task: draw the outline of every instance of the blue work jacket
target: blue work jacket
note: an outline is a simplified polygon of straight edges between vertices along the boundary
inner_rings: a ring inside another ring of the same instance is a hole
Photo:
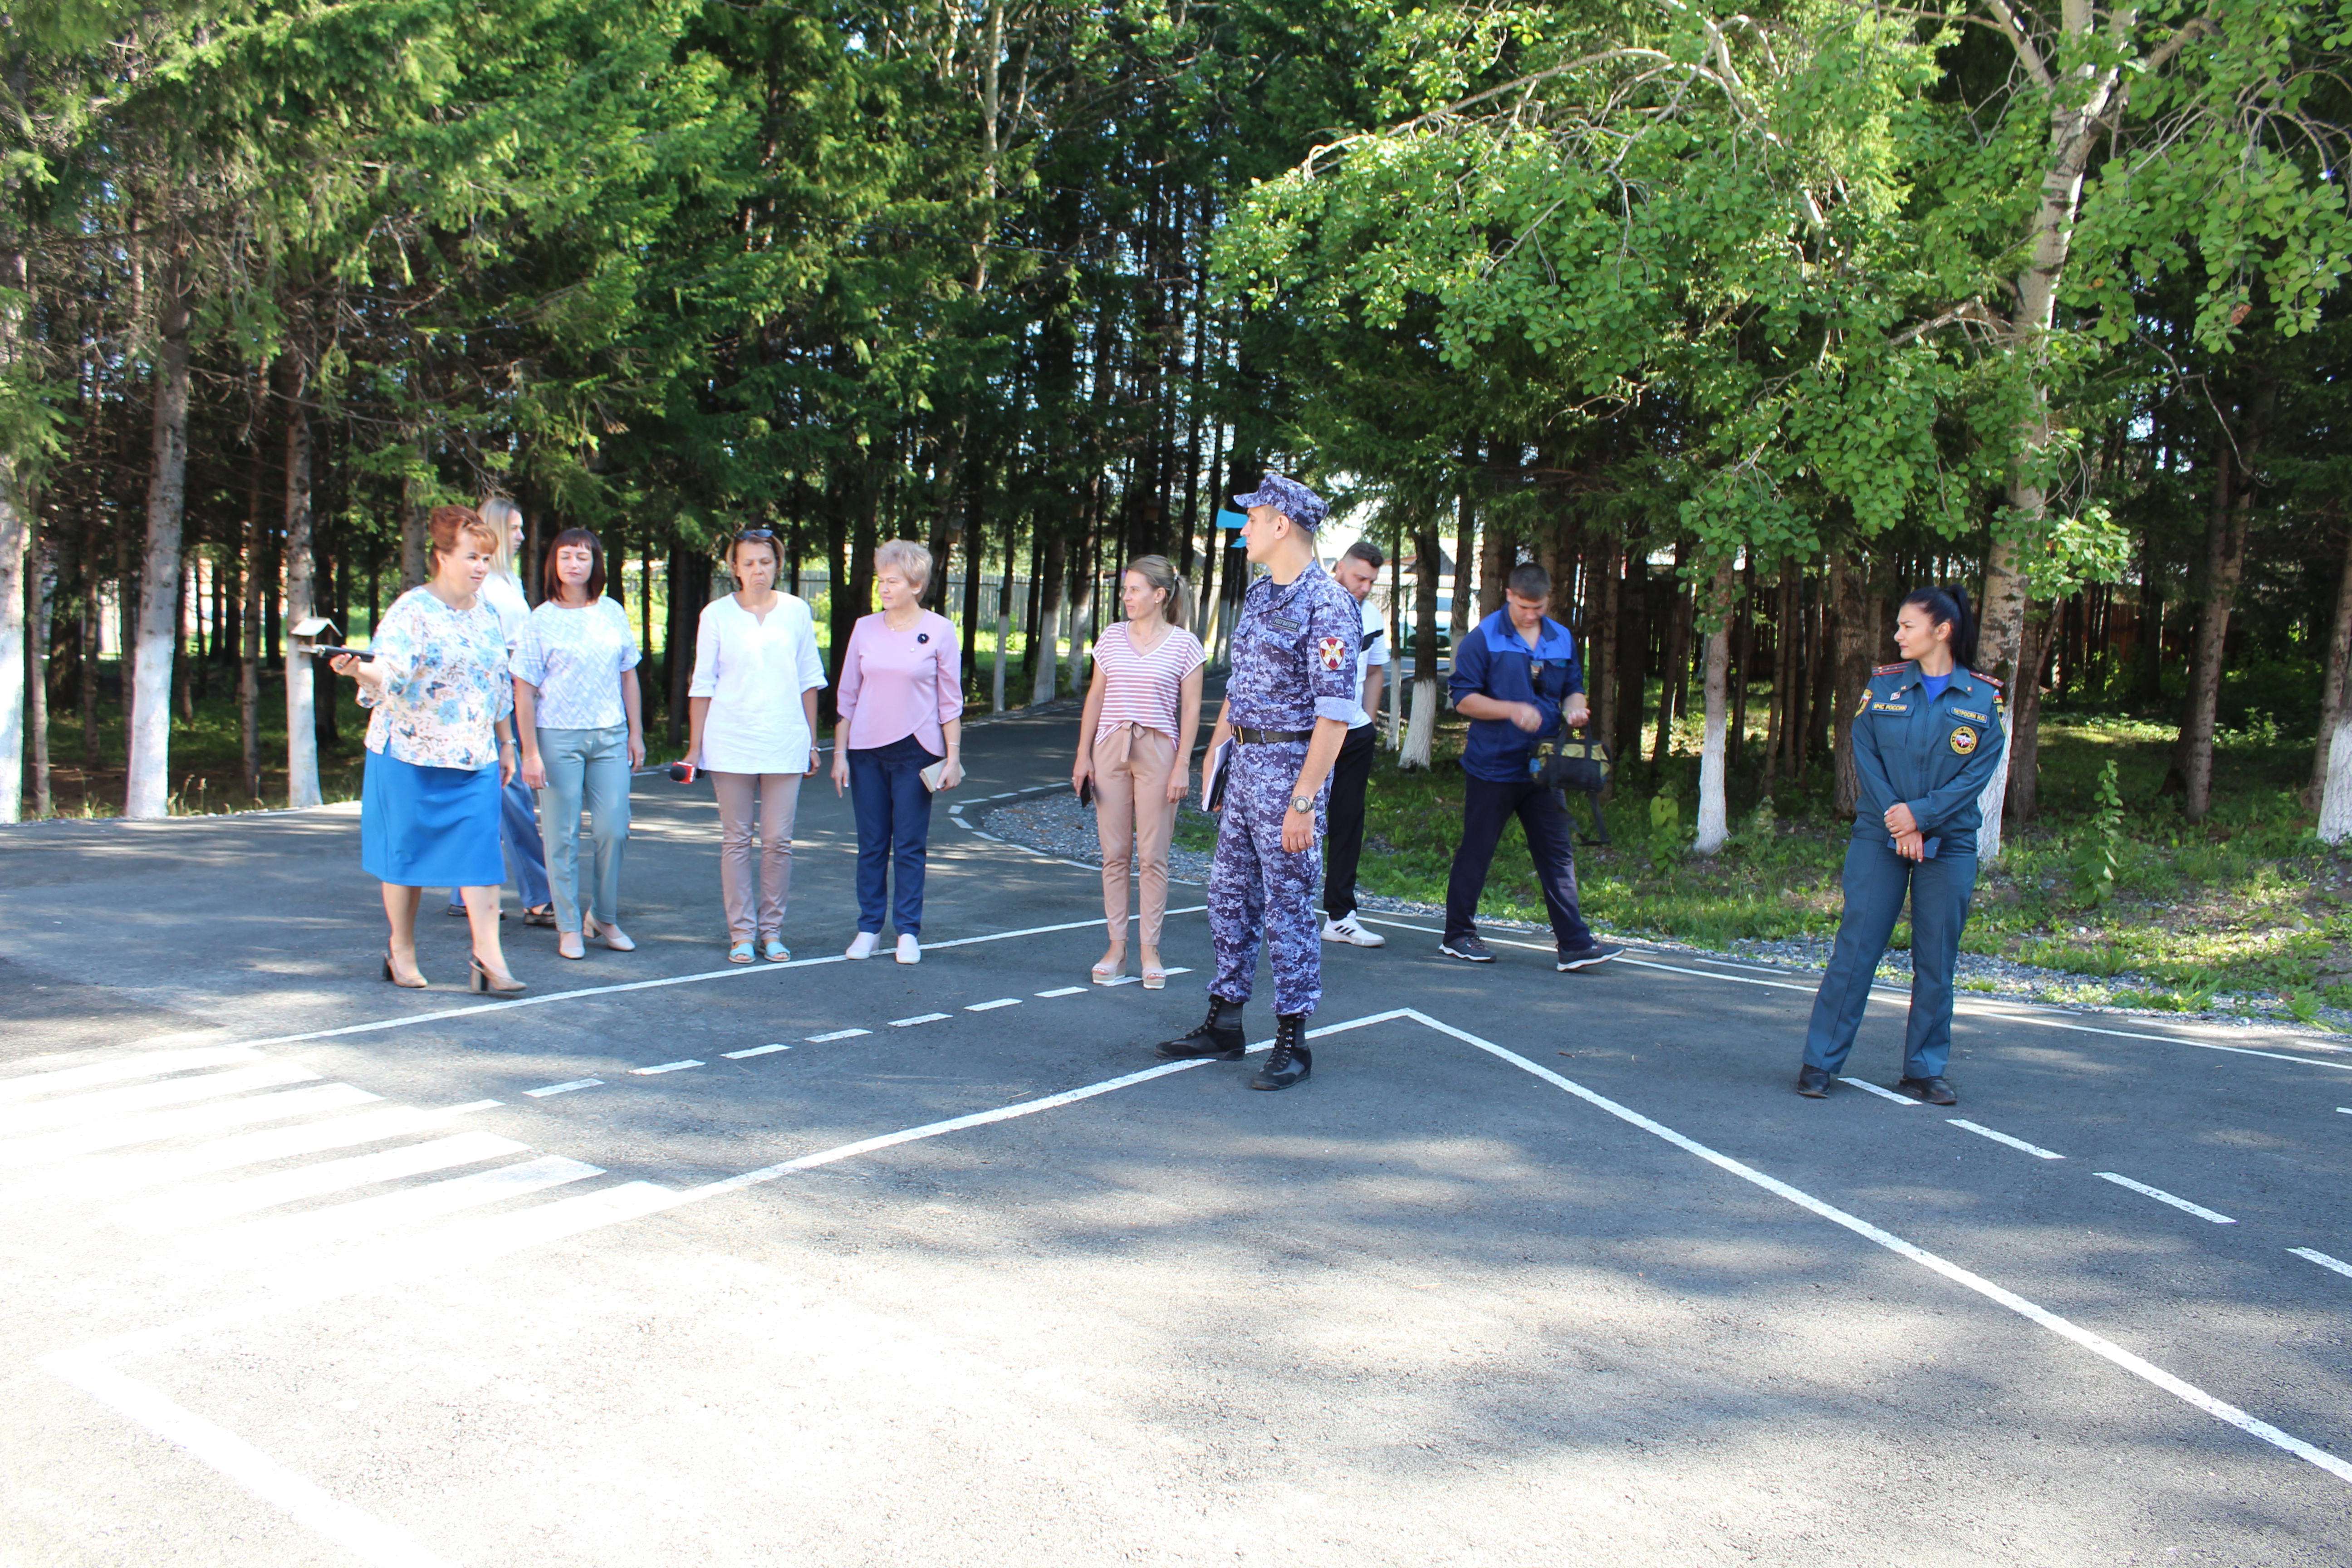
[[[1931,701],[1915,660],[1878,667],[1867,682],[1853,721],[1853,751],[1860,788],[1853,837],[1885,837],[1885,813],[1898,802],[1906,804],[1923,836],[1943,839],[1943,852],[1973,854],[1981,816],[1977,798],[2006,758],[2000,683],[1956,665],[1946,689]]]
[[[1534,732],[1524,731],[1505,719],[1472,720],[1460,765],[1468,775],[1496,783],[1525,783],[1528,763],[1543,740],[1556,732],[1567,697],[1584,691],[1583,680],[1572,635],[1561,623],[1544,618],[1532,649],[1510,622],[1507,606],[1487,616],[1455,646],[1449,679],[1449,701],[1456,707],[1466,695],[1480,694],[1501,700],[1533,703],[1542,715],[1542,726]]]

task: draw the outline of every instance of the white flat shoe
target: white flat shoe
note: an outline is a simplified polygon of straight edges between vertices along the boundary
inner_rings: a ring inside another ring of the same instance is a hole
[[[878,933],[860,931],[845,951],[845,956],[852,960],[862,960],[871,957],[878,944]]]
[[[921,952],[919,940],[914,934],[900,933],[897,939],[896,960],[900,964],[914,964],[921,962]]]

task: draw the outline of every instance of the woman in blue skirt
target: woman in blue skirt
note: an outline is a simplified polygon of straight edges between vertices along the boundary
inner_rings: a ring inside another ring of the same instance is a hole
[[[367,734],[362,821],[362,865],[380,880],[391,932],[383,972],[386,981],[413,989],[427,984],[415,960],[415,921],[423,888],[452,886],[461,889],[472,934],[471,989],[507,994],[525,989],[508,971],[499,942],[499,910],[504,868],[499,837],[502,788],[519,765],[513,741],[497,734],[497,725],[512,709],[512,689],[504,634],[497,613],[478,596],[499,544],[495,531],[470,508],[444,505],[429,514],[431,580],[399,597],[374,631],[367,661],[341,656],[331,666],[358,681],[360,703],[373,710]]]

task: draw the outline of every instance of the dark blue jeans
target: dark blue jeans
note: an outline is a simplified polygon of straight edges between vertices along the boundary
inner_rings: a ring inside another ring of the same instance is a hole
[[[931,799],[919,775],[922,769],[940,760],[910,735],[881,747],[848,751],[852,798],[858,836],[856,886],[860,932],[880,933],[886,914],[886,879],[896,895],[889,900],[889,918],[898,934],[919,935]]]
[[[1592,933],[1580,917],[1573,861],[1574,829],[1555,792],[1530,779],[1502,784],[1464,774],[1464,830],[1452,863],[1448,883],[1445,932],[1448,939],[1475,935],[1477,905],[1499,838],[1507,821],[1516,815],[1522,826],[1546,902],[1558,946],[1565,951],[1592,946]]]

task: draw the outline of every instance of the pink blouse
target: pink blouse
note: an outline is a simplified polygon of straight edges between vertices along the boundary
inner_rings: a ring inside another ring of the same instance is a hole
[[[929,611],[905,633],[891,630],[881,612],[864,616],[855,624],[842,665],[837,692],[837,742],[857,751],[883,747],[911,734],[935,757],[945,754],[944,723],[960,719],[961,710],[960,651],[952,623]]]
[[[1137,652],[1130,638],[1129,622],[1121,621],[1103,630],[1093,653],[1104,679],[1104,699],[1097,720],[1097,741],[1121,725],[1135,724],[1162,732],[1172,742],[1181,738],[1182,681],[1206,662],[1202,646],[1187,629],[1171,626],[1148,654]]]

